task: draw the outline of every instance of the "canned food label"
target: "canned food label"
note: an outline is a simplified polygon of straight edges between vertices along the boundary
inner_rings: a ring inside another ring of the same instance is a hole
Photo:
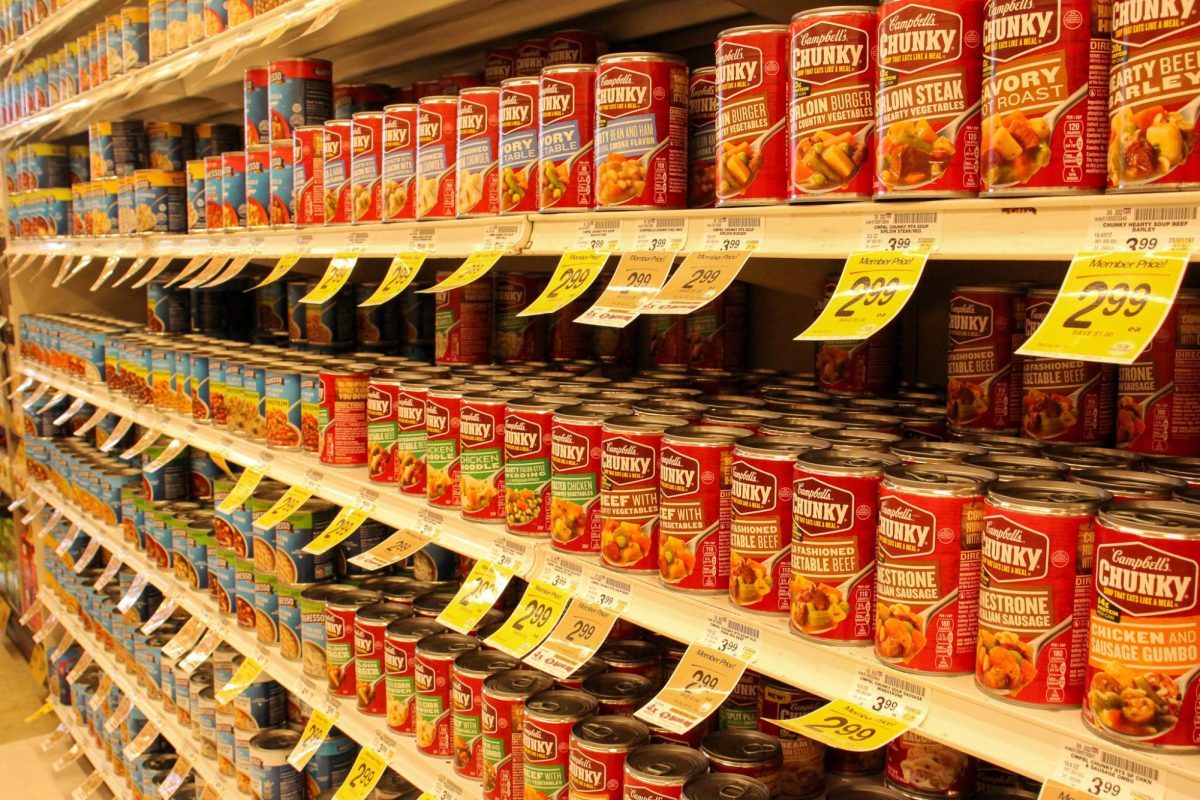
[[[496,414],[464,404],[460,412],[459,438],[462,449],[460,459],[462,490],[461,500],[464,514],[475,518],[496,519],[501,517],[500,505],[505,492],[504,457],[504,421],[497,418]]]
[[[551,474],[550,463],[550,431],[545,428],[550,419],[548,415],[510,413],[505,420],[504,445],[505,520],[509,528],[522,532],[546,534],[550,523]]]
[[[737,605],[752,610],[773,613],[787,613],[791,578],[790,550],[791,532],[792,460],[771,460],[736,456],[731,465],[730,575],[729,580],[730,600]]]
[[[396,409],[397,403],[397,387],[392,385],[382,385],[373,383],[368,386],[366,401],[367,437],[368,452],[367,456],[368,475],[371,480],[384,483],[395,483],[397,479],[397,445],[399,434]]]
[[[825,341],[864,340],[885,327],[898,316],[914,293],[927,261],[927,255],[920,253],[886,252],[854,252],[848,259],[832,296],[817,318],[796,340]]]
[[[717,121],[717,197],[720,202],[738,200],[758,202],[783,199],[786,195],[786,135],[780,135],[786,120],[787,52],[786,30],[720,38],[715,47],[716,85],[719,102]]]
[[[623,254],[608,285],[593,306],[574,320],[578,323],[607,327],[624,328],[639,315],[638,309],[644,300],[657,294],[666,281],[675,259],[675,249],[660,250],[654,251],[641,251]]]
[[[518,658],[523,658],[536,648],[551,632],[555,624],[561,617],[571,597],[571,587],[556,587],[539,580],[533,580],[529,585],[514,611],[504,625],[487,639],[485,643]]]
[[[660,457],[660,531],[659,562],[660,578],[669,585],[682,589],[710,591],[722,589],[727,585],[729,570],[729,539],[731,447],[691,447],[679,444],[663,445]]]
[[[658,467],[659,446],[657,440],[641,441],[631,437],[606,435],[603,440],[601,454],[601,515],[604,521],[601,536],[601,554],[606,564],[628,569],[654,569],[657,565],[658,514],[659,510]]]

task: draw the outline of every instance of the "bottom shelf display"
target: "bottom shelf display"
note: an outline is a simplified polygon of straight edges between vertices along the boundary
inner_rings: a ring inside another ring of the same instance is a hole
[[[60,721],[58,728],[40,744],[42,752],[50,753],[61,744],[71,742],[93,766],[94,770],[75,792],[87,796],[98,790],[100,782],[105,785],[116,800],[124,800],[131,797],[130,787],[123,776],[117,772],[124,767],[111,752],[106,751],[98,731],[90,727],[85,727],[80,717],[70,705],[65,705],[57,699],[52,699],[53,710]],[[59,756],[52,764],[56,770],[63,761],[72,757],[72,749],[68,748],[66,752]]]

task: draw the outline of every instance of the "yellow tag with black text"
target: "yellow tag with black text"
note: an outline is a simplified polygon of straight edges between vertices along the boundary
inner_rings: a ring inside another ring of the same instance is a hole
[[[371,296],[358,305],[362,307],[369,307],[383,304],[400,294],[410,285],[417,275],[426,258],[426,254],[418,252],[403,252],[396,255],[393,259],[385,276]]]
[[[301,299],[301,303],[312,304],[323,304],[334,296],[345,284],[351,275],[359,257],[357,253],[341,253],[332,258],[324,274],[314,289]]]
[[[498,262],[504,251],[497,249],[475,251],[448,277],[434,286],[419,290],[419,293],[434,293],[447,291],[467,285],[482,277]]]
[[[243,505],[260,483],[264,476],[263,472],[248,468],[244,471],[228,494],[217,507],[217,511],[228,515]]]
[[[481,559],[475,563],[459,590],[437,619],[438,623],[464,634],[468,634],[497,601],[514,574],[511,569],[493,564],[489,559]]]
[[[928,258],[926,253],[889,251],[871,252],[861,251],[850,254],[833,294],[814,322],[794,339],[817,341],[866,339],[883,328],[897,317],[914,293]]]
[[[568,305],[585,292],[600,274],[608,260],[610,253],[606,251],[582,250],[564,252],[554,272],[542,293],[527,307],[519,312],[518,316],[529,316],[553,313]]]
[[[562,615],[571,596],[570,587],[556,587],[539,580],[532,580],[516,608],[501,627],[486,640],[487,644],[518,658],[522,658],[535,649],[550,633]]]

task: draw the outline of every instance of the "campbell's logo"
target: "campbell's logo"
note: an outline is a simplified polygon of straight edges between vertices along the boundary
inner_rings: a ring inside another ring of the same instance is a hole
[[[1002,63],[1057,41],[1060,37],[1060,0],[991,0],[986,4],[984,38],[984,56]],[[1083,22],[1082,15],[1071,11],[1074,16],[1065,22],[1074,22],[1073,27],[1078,28]]]
[[[660,489],[664,496],[673,496],[685,494],[694,494],[700,490],[700,466],[698,460],[677,451],[670,447],[665,447],[662,451],[660,461]]]
[[[616,118],[648,110],[651,105],[651,81],[649,76],[635,71],[620,67],[615,67],[602,72],[597,79],[596,99],[597,111],[600,116],[607,118]]]
[[[589,791],[601,791],[607,788],[606,770],[604,763],[587,755],[577,749],[572,749],[569,755],[569,773],[572,790]]]
[[[449,432],[450,428],[450,416],[448,410],[444,407],[430,402],[425,409],[425,419],[427,432],[431,435],[443,435]]]
[[[495,419],[493,415],[474,408],[464,408],[460,413],[460,439],[464,445],[471,444],[487,443],[493,441],[495,434]]]
[[[933,514],[897,496],[888,495],[880,499],[877,541],[881,551],[895,558],[905,558],[934,553],[936,519]]]
[[[992,579],[1001,582],[1025,581],[1045,577],[1048,573],[1049,538],[1043,533],[1029,529],[1000,514],[984,518],[982,553],[983,565]]]
[[[351,136],[352,154],[357,155],[367,154],[373,151],[375,146],[375,134],[374,129],[367,125],[355,125]]]
[[[345,634],[345,628],[344,621],[339,617],[327,613],[325,619],[326,641],[343,639]]]
[[[810,535],[821,535],[851,530],[854,520],[854,496],[851,492],[825,483],[814,477],[801,477],[794,482],[792,500],[793,518],[797,526]]]
[[[481,725],[484,733],[497,733],[498,714],[494,706],[485,699],[481,704]]]
[[[689,97],[689,121],[694,126],[701,126],[710,124],[714,121],[718,108],[718,103],[715,78],[706,75],[696,79],[691,83]]]
[[[343,147],[342,136],[338,133],[331,131],[327,129],[323,141],[323,155],[326,160],[339,159],[343,152]]]
[[[432,668],[419,660],[416,660],[414,668],[414,684],[416,691],[426,693],[433,692],[436,682],[436,676]]]
[[[386,671],[390,674],[403,673],[407,672],[409,667],[408,659],[408,655],[405,650],[385,644],[384,662]]]
[[[417,136],[419,144],[430,144],[442,140],[442,119],[440,115],[434,112],[423,109],[418,109]]]
[[[601,465],[604,478],[613,483],[619,485],[638,482],[653,479],[656,473],[656,453],[653,448],[619,436],[603,442],[601,450]]]
[[[992,337],[995,316],[993,308],[984,303],[959,296],[951,297],[948,320],[949,336],[952,343],[960,345]]]
[[[505,452],[506,458],[518,458],[539,452],[542,448],[543,432],[542,427],[533,421],[518,417],[507,417],[505,427]]]
[[[1138,616],[1150,616],[1179,613],[1194,608],[1197,604],[1196,586],[1200,571],[1196,561],[1167,552],[1148,544],[1136,542],[1132,543],[1098,545],[1095,550],[1094,573],[1096,590],[1114,605],[1126,612]]]
[[[368,421],[378,421],[390,417],[393,403],[390,394],[376,386],[368,386],[366,402],[366,409]]]
[[[544,77],[541,82],[540,101],[541,122],[545,123],[574,115],[575,111],[575,90],[573,85],[567,82]]]
[[[878,61],[880,66],[900,73],[910,73],[960,58],[962,46],[962,18],[957,14],[917,4],[903,6],[882,20],[878,29]]]
[[[500,105],[501,130],[506,133],[532,126],[537,122],[534,112],[534,100],[532,96],[516,90],[505,90],[502,94]]]
[[[665,796],[652,789],[634,786],[626,786],[624,790],[624,796],[623,800],[663,800]]]
[[[760,87],[763,82],[763,74],[765,67],[763,54],[760,48],[740,43],[730,42],[723,42],[717,46],[715,56],[717,83],[721,90],[722,96],[726,98]]]
[[[458,131],[460,136],[473,136],[486,133],[488,129],[488,117],[487,108],[481,104],[466,99],[460,98],[458,112]]]
[[[809,84],[822,85],[866,72],[869,67],[869,37],[866,31],[827,21],[819,21],[793,35],[791,43],[791,69],[794,78]]]
[[[570,38],[559,36],[550,39],[546,63],[548,65],[575,64],[583,62],[582,48],[579,42]]]
[[[410,120],[401,118],[389,118],[385,120],[384,135],[384,149],[393,149],[411,147],[413,143],[412,134],[412,125]]]
[[[526,723],[524,730],[523,743],[525,758],[530,761],[551,761],[556,759],[558,754],[557,739],[553,734],[533,725]]]
[[[524,285],[518,282],[502,280],[497,283],[495,290],[497,304],[502,310],[525,306],[526,291]]]
[[[515,76],[515,59],[507,53],[492,52],[487,54],[484,67],[485,81],[488,85],[498,85],[502,80]]]
[[[535,75],[539,73],[546,63],[548,51],[547,47],[540,44],[527,43],[518,47],[516,52],[515,67],[517,73]]]
[[[1116,0],[1112,6],[1112,39],[1135,46],[1143,46],[1168,36],[1172,36],[1200,25],[1200,0]]]
[[[774,508],[776,504],[777,484],[775,476],[743,461],[733,461],[731,468],[731,504],[734,511],[741,514],[753,514]]]
[[[403,429],[425,425],[426,421],[426,407],[425,400],[402,391],[398,395],[395,400],[395,416],[398,423]]]
[[[470,686],[458,680],[453,680],[451,690],[451,698],[452,706],[455,710],[464,711],[472,709],[475,701],[473,689]]]
[[[356,626],[354,633],[354,645],[356,653],[368,653],[373,652],[376,643],[374,635],[369,631]]]
[[[582,468],[588,465],[589,443],[587,438],[574,432],[560,428],[556,428],[552,430],[551,445],[551,460],[554,466],[560,469]]]

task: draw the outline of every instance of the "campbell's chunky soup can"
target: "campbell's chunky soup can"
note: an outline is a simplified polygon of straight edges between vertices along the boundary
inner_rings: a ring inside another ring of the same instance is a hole
[[[395,104],[384,107],[382,172],[383,184],[383,220],[388,221],[414,219],[415,213],[414,180],[416,172],[416,144],[417,106],[413,104]]]
[[[600,503],[602,425],[607,418],[630,413],[629,407],[615,404],[586,403],[558,409],[553,415],[550,459],[551,481],[551,502],[550,535],[553,546],[558,549],[582,553],[598,553],[600,549],[602,519]]]
[[[1013,353],[1025,336],[1025,302],[1021,287],[999,285],[991,286],[959,286],[951,290],[948,321],[947,390],[946,420],[951,429],[965,429],[1016,432],[1020,418],[1023,359],[1014,357]]]
[[[903,733],[886,746],[885,784],[907,797],[926,797],[951,798],[975,796],[975,758],[910,730]]]
[[[396,602],[385,601],[370,604],[359,608],[354,621],[353,644],[355,671],[355,692],[358,712],[374,716],[385,716],[387,712],[387,692],[385,662],[385,643],[387,627],[393,622],[410,619],[414,613],[411,606]]]
[[[596,67],[592,64],[572,63],[546,67],[541,74],[539,90],[539,149],[540,165],[537,170],[538,192],[537,209],[542,212],[591,210],[595,203],[595,162],[590,151],[593,144],[595,120],[595,83]]]
[[[418,104],[417,116],[416,181],[416,219],[437,219],[454,218],[456,211],[455,174],[457,150],[457,97],[452,95],[435,95],[422,98]]]
[[[454,754],[451,687],[454,660],[463,653],[480,649],[480,642],[472,637],[455,633],[441,633],[425,637],[417,643],[414,672],[415,695],[414,706],[416,714],[415,729],[417,749],[427,755],[450,759]]]
[[[328,120],[324,124],[322,153],[324,197],[324,221],[326,225],[337,224],[347,224],[353,221],[353,210],[351,177],[352,165],[351,120]]]
[[[980,150],[979,143],[983,4],[975,0],[884,0],[879,9],[877,56],[878,84],[876,99],[877,126],[876,191],[877,197],[945,197],[974,196],[979,190]]]
[[[530,39],[519,43],[515,48],[514,67],[514,75],[521,77],[538,76],[547,63],[549,52],[549,42],[545,39]]]
[[[703,208],[712,207],[716,201],[717,161],[717,73],[715,67],[702,67],[691,72],[689,83],[688,208]]]
[[[540,79],[536,77],[515,77],[503,81],[500,88],[499,185],[501,213],[518,213],[538,210],[538,198],[536,191],[538,185],[539,151]]]
[[[791,558],[791,629],[795,633],[833,643],[866,644],[873,640],[870,625],[874,596],[876,530],[878,523],[879,487],[885,468],[899,465],[899,458],[878,451],[851,449],[813,451],[802,455],[795,462],[792,487],[793,532]]]
[[[904,671],[941,674],[970,674],[974,668],[978,612],[978,585],[984,492],[996,475],[980,468],[946,463],[892,466],[886,469],[880,491],[875,580],[875,655],[882,661]]]
[[[616,53],[599,58],[596,82],[596,200],[598,209],[627,209],[684,208],[687,197],[687,157],[688,71],[682,57],[656,53]]]
[[[783,202],[787,199],[788,153],[787,145],[788,45],[788,27],[783,25],[756,25],[725,30],[718,35],[716,46],[716,85],[718,112],[716,123],[717,205],[722,206]]]
[[[295,222],[299,226],[323,225],[325,220],[323,150],[324,146],[324,125],[311,125],[294,128],[294,139],[293,183],[295,194]]]
[[[384,659],[386,702],[386,719],[389,730],[403,734],[414,735],[416,730],[416,720],[414,708],[415,686],[415,660],[417,643],[425,637],[446,632],[445,628],[433,620],[417,617],[391,621],[385,629],[384,646]]]
[[[484,80],[486,85],[499,86],[504,80],[515,76],[515,65],[516,53],[514,48],[494,48],[488,50],[485,55]]]
[[[501,90],[494,87],[473,87],[461,91],[458,97],[456,179],[457,203],[457,216],[466,217],[495,215],[500,211],[498,156],[500,128],[500,102]]]
[[[506,407],[508,400],[528,400],[530,393],[519,390],[493,391],[463,395],[459,416],[459,439],[461,451],[461,508],[463,517],[479,522],[504,523],[506,519],[505,508],[505,472],[504,468]]]
[[[320,399],[318,418],[320,449],[319,458],[321,463],[332,466],[363,466],[367,464],[367,398],[370,364],[351,364],[343,369],[325,369],[320,372]]]
[[[1091,593],[1096,511],[1113,496],[1105,490],[1080,484],[1048,481],[1018,481],[991,488],[985,499],[979,603],[979,628],[975,670],[977,685],[988,694],[1013,703],[1050,707],[1079,706],[1083,697],[1088,633],[1087,599]]]
[[[463,393],[461,387],[434,387],[428,391],[425,412],[426,438],[425,462],[426,466],[426,499],[430,506],[455,509],[460,509],[460,468],[459,418]]]
[[[488,676],[483,682],[481,708],[483,769],[482,796],[485,800],[523,800],[525,793],[523,739],[525,704],[529,698],[554,686],[553,680],[543,673],[528,669],[515,669]]]
[[[990,0],[984,4],[981,190],[995,196],[1099,192],[1104,187],[1104,129],[1096,123],[1106,112],[1111,44],[1108,38],[1107,5],[1084,0],[1044,0],[1027,4]]]
[[[569,760],[571,733],[577,723],[595,714],[598,709],[598,702],[584,691],[552,689],[531,696],[526,702],[522,736],[525,797],[542,796],[560,800],[565,797],[568,789]]]
[[[1161,327],[1133,364],[1117,367],[1116,446],[1135,452],[1181,456],[1200,453],[1200,416],[1188,412],[1200,403],[1200,372],[1190,366],[1200,354],[1200,291],[1182,289],[1178,293]]]
[[[504,464],[505,482],[504,502],[506,531],[522,535],[545,537],[550,534],[552,498],[551,465],[552,445],[552,428],[555,410],[562,404],[558,401],[536,398],[510,400],[506,405],[504,435]]]
[[[1111,14],[1112,63],[1109,78],[1108,188],[1118,191],[1152,191],[1193,188],[1200,184],[1200,155],[1197,151],[1196,104],[1200,94],[1200,83],[1193,60],[1179,56],[1184,53],[1193,54],[1200,43],[1200,6],[1187,2],[1148,3],[1141,0],[1113,0]]]
[[[452,761],[456,774],[472,780],[482,780],[484,776],[483,749],[483,687],[486,679],[492,675],[517,669],[522,665],[519,660],[509,655],[491,650],[464,652],[455,659],[451,677],[452,726],[454,741],[454,753]]]
[[[268,62],[268,109],[271,142],[292,137],[295,129],[303,126],[320,125],[333,116],[332,79],[332,66],[330,62],[317,59],[290,59]]]
[[[382,178],[383,111],[365,111],[354,114],[351,120],[351,168],[350,172],[352,221],[357,224],[382,221],[383,205]]]
[[[789,26],[789,165],[788,188],[790,202],[861,200],[871,197],[874,177],[876,41],[877,12],[874,6],[848,6],[797,12]]]
[[[644,723],[627,715],[599,715],[586,718],[573,726],[570,739],[568,782],[569,797],[592,798],[596,800],[623,800],[624,770],[626,758],[631,750],[648,743],[651,730]]]
[[[1083,715],[1085,723],[1104,738],[1132,748],[1197,752],[1200,748],[1200,682],[1195,680],[1200,636],[1200,613],[1197,601],[1197,578],[1200,573],[1200,509],[1191,504],[1139,501],[1107,506],[1097,518]]]
[[[709,767],[708,759],[697,749],[679,744],[648,744],[634,748],[626,758],[624,778],[625,798],[632,800],[636,798],[662,798],[666,800],[679,800],[683,795],[683,788],[690,780],[707,772]]]

